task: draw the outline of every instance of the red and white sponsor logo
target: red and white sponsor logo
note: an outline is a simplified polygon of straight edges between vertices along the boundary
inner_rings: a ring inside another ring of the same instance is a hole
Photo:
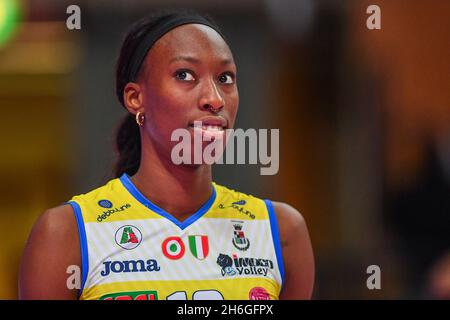
[[[266,289],[262,287],[255,287],[251,289],[249,293],[249,299],[252,300],[270,300],[270,296]]]
[[[185,247],[183,242],[181,238],[179,237],[174,236],[165,239],[162,244],[162,251],[164,255],[168,258],[172,260],[177,260],[184,256],[185,251]]]

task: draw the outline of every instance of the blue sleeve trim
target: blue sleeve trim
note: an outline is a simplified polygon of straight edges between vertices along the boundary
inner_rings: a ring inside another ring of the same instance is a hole
[[[278,225],[276,215],[273,206],[272,202],[270,200],[266,199],[264,201],[268,210],[273,241],[275,249],[278,264],[280,273],[281,275],[282,285],[281,283],[282,287],[285,281],[284,276],[284,267],[282,254],[280,238]]]
[[[77,202],[70,201],[66,203],[71,205],[74,211],[77,223],[80,242],[81,257],[82,263],[82,280],[81,287],[79,291],[79,297],[81,297],[84,288],[88,273],[89,267],[88,248],[87,244],[87,240],[84,222],[82,214],[81,208]]]

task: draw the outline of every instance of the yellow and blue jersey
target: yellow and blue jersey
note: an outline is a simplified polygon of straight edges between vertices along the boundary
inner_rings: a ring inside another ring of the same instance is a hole
[[[262,200],[213,183],[211,197],[199,210],[182,222],[143,196],[128,177],[126,173],[119,178],[111,180],[107,184],[88,193],[74,197],[69,202],[75,213],[80,238],[82,262],[82,286],[79,299],[130,300],[199,300],[242,299],[261,300],[278,299],[281,289],[284,275],[279,233],[275,214],[270,200]]]

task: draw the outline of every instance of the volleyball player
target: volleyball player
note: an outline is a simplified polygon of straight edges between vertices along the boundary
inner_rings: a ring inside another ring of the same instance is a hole
[[[171,13],[161,13],[139,21],[130,29],[123,43],[117,67],[116,84],[117,97],[128,112],[117,133],[116,141],[119,157],[115,170],[116,177],[103,186],[74,198],[66,204],[47,210],[37,221],[31,233],[21,263],[19,293],[21,299],[102,299],[106,300],[221,299],[311,299],[314,279],[313,253],[306,225],[300,213],[288,204],[260,199],[216,184],[212,181],[211,166],[207,164],[173,164],[171,151],[176,142],[171,141],[171,132],[180,128],[224,139],[224,130],[233,128],[239,100],[236,78],[236,68],[231,51],[217,25],[209,18],[193,13],[176,11]],[[68,266],[81,266],[80,289],[71,289],[68,283]],[[201,121],[202,126],[193,127],[195,121]]]

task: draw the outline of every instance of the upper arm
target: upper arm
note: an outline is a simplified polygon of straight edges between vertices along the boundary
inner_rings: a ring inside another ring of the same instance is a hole
[[[74,289],[69,289],[67,285],[67,279],[71,275],[67,273],[67,268],[72,265],[81,267],[81,259],[78,235],[76,221],[73,211],[70,205],[65,205],[56,208],[50,209],[43,213],[36,222],[30,234],[23,253],[19,275],[19,299],[77,299],[78,290]]]
[[[308,230],[303,216],[294,208],[284,203],[273,202],[274,209],[276,214],[279,227],[285,273],[285,279],[280,299],[311,299],[314,283],[314,257]]]

